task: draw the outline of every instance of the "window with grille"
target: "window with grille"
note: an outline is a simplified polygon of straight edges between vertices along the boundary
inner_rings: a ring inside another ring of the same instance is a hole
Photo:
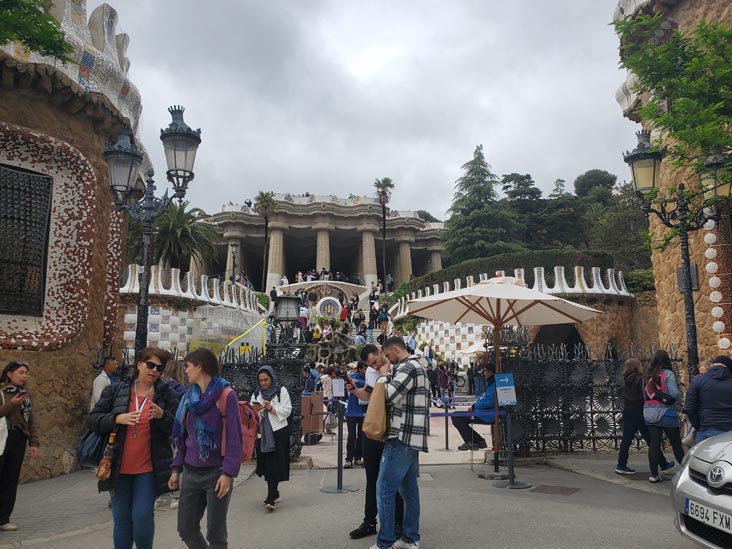
[[[47,252],[51,207],[53,181],[52,177],[15,167],[0,164],[0,314],[10,314],[36,316],[42,316],[44,303]]]

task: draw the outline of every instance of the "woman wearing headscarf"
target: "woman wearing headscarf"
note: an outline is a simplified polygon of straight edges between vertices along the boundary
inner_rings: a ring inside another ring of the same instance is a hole
[[[178,533],[187,547],[196,549],[208,547],[225,548],[228,542],[227,516],[234,478],[239,474],[242,452],[241,422],[237,395],[231,388],[229,382],[220,376],[220,368],[216,356],[208,349],[200,348],[186,355],[186,374],[191,385],[182,398],[176,414],[173,430],[173,443],[177,450],[168,484],[171,491],[181,487],[178,509]],[[203,514],[207,510],[207,542],[202,535],[200,524]]]
[[[258,371],[257,377],[258,385],[251,398],[251,402],[260,415],[261,419],[261,434],[257,446],[257,459],[256,474],[266,480],[268,487],[268,492],[264,504],[265,508],[271,511],[275,509],[275,503],[279,498],[278,483],[289,480],[290,458],[290,435],[288,425],[288,419],[292,411],[292,406],[289,394],[285,387],[277,384],[274,371],[269,365],[263,365]]]
[[[134,544],[139,549],[153,548],[154,534],[154,506],[156,498],[169,492],[168,485],[172,455],[170,440],[178,399],[173,389],[159,378],[171,354],[162,349],[148,347],[142,351],[130,381],[122,380],[105,388],[89,416],[89,428],[94,432],[108,434],[116,431],[109,479],[98,482],[99,491],[111,491],[112,512],[114,521],[113,538],[115,549],[131,549]]]
[[[36,459],[38,455],[39,440],[37,434],[35,418],[32,409],[32,401],[30,393],[25,387],[28,377],[29,366],[26,362],[14,361],[6,365],[0,377],[0,421],[6,422],[6,437],[0,438],[0,531],[15,531],[18,527],[9,521],[14,508],[20,472],[26,450],[26,445],[29,445],[31,458]]]

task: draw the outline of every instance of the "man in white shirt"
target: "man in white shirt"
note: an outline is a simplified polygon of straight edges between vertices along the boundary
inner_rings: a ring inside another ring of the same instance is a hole
[[[118,364],[114,356],[107,356],[104,360],[101,372],[93,381],[93,387],[90,404],[90,411],[92,410],[101,396],[103,389],[116,381],[115,375],[114,375],[118,367]]]

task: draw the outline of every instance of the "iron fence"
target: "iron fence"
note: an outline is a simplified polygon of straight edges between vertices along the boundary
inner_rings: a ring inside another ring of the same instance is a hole
[[[512,428],[515,451],[523,456],[536,453],[571,452],[581,450],[617,450],[622,438],[622,409],[623,367],[625,359],[632,356],[647,362],[655,349],[651,349],[645,354],[631,348],[621,356],[612,346],[603,353],[593,353],[583,345],[574,347],[530,345],[510,346],[501,349],[501,370],[514,374],[518,404],[512,415]],[[678,380],[680,361],[676,349],[670,349],[674,370]],[[638,436],[636,443],[640,447],[645,442]]]

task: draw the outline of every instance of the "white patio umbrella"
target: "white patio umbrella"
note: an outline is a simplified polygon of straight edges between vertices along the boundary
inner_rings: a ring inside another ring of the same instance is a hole
[[[494,348],[500,348],[500,331],[503,326],[536,326],[573,323],[580,323],[602,313],[594,309],[548,294],[527,288],[522,280],[512,277],[496,277],[472,286],[409,301],[409,314],[431,319],[452,323],[491,324],[494,330]],[[500,357],[497,353],[496,368],[500,373]]]
[[[574,303],[555,296],[527,288],[522,280],[512,277],[496,277],[472,286],[409,301],[409,314],[450,323],[491,324],[494,332],[494,349],[500,349],[500,334],[502,326],[535,326],[574,323],[580,323],[602,313],[594,309]],[[496,352],[496,373],[501,371],[500,352]],[[496,417],[496,425],[493,450],[497,452],[497,437],[498,417]]]

